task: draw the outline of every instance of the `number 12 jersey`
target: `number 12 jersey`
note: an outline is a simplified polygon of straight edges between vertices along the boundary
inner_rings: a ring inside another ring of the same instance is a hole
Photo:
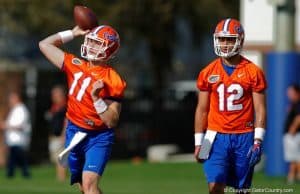
[[[197,85],[200,91],[205,91],[209,92],[209,103],[210,101],[208,116],[208,129],[223,133],[243,133],[253,131],[254,125],[254,110],[252,92],[263,92],[267,87],[264,74],[262,70],[250,61],[243,57],[241,57],[241,61],[235,68],[232,74],[228,75],[224,69],[221,58],[218,58],[212,62],[199,73]]]

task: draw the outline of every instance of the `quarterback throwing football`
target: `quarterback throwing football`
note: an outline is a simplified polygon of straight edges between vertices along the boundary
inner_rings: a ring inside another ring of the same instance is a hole
[[[68,156],[68,163],[71,174],[71,184],[75,183],[79,183],[81,192],[87,194],[101,194],[101,189],[97,186],[110,155],[112,145],[114,138],[114,132],[113,128],[117,125],[121,109],[121,103],[126,85],[125,81],[119,75],[107,62],[118,50],[120,45],[119,34],[110,26],[102,25],[91,30],[82,30],[77,26],[70,30],[63,31],[50,36],[39,42],[40,49],[47,59],[66,74],[69,91],[68,92],[68,100],[66,116],[68,120],[66,131],[66,147],[76,141],[76,146],[72,148]],[[81,47],[81,55],[83,59],[77,57],[72,54],[65,52],[59,48],[62,44],[66,43],[79,36],[84,36],[84,42]],[[79,134],[84,134],[80,140],[74,140]]]
[[[244,30],[240,22],[234,19],[229,18],[221,21],[217,24],[213,37],[214,39],[214,50],[218,58],[213,61],[200,72],[198,77],[197,84],[199,90],[198,102],[195,114],[195,158],[200,162],[204,162],[204,169],[208,184],[210,194],[219,194],[223,193],[226,186],[234,187],[238,193],[248,193],[251,184],[254,166],[259,162],[261,155],[261,145],[264,138],[265,130],[266,111],[265,104],[265,97],[266,81],[263,71],[252,62],[240,55],[243,46],[244,38]]]

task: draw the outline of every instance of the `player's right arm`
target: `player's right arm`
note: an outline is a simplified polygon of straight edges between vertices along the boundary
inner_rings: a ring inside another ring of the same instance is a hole
[[[47,37],[39,42],[39,47],[41,51],[49,61],[59,68],[63,68],[62,67],[64,60],[64,51],[59,47],[64,43],[66,43],[74,38],[74,37],[87,34],[90,31],[88,30],[85,31],[76,26],[71,30],[68,30],[51,35]]]
[[[207,127],[207,121],[209,105],[209,92],[207,91],[200,91],[198,95],[198,101],[195,113],[195,124],[194,122],[195,128],[195,150],[194,155],[197,161],[200,161],[198,157],[200,151],[203,138],[205,132]]]

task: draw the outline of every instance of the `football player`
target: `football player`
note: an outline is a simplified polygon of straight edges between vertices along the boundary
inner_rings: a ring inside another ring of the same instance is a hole
[[[266,81],[263,71],[256,65],[241,55],[244,39],[244,30],[240,22],[234,19],[229,18],[220,21],[217,25],[213,35],[214,41],[214,49],[215,53],[218,57],[202,70],[199,74],[197,82],[197,86],[199,90],[198,101],[195,114],[195,150],[194,154],[197,161],[204,162],[204,169],[208,184],[210,194],[223,193],[226,186],[234,187],[240,193],[247,193],[251,185],[251,181],[255,164],[259,162],[261,154],[261,145],[264,138],[266,117],[265,98]],[[203,154],[205,151],[209,155]]]
[[[106,25],[102,25],[90,30],[83,30],[76,26],[71,30],[63,31],[49,36],[39,42],[40,49],[47,59],[66,74],[68,86],[68,99],[66,116],[68,120],[66,131],[66,148],[77,132],[83,132],[87,134],[85,138],[74,147],[71,151],[68,159],[69,167],[71,174],[71,184],[79,183],[81,192],[88,194],[101,194],[101,189],[97,186],[110,155],[114,137],[114,132],[113,128],[117,125],[121,110],[121,103],[126,85],[126,83],[114,69],[108,64],[108,60],[111,59],[118,50],[120,46],[120,39],[116,30],[111,27]],[[84,36],[84,41],[81,47],[81,58],[62,50],[60,46],[80,36]]]

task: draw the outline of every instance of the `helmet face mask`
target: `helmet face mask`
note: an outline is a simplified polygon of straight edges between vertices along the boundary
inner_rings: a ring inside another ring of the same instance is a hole
[[[241,52],[243,46],[244,36],[244,32],[243,28],[239,22],[237,20],[233,19],[225,19],[218,23],[215,32],[213,36],[214,40],[214,50],[216,54],[217,55],[221,57],[228,58],[229,58],[238,54]]]
[[[81,47],[82,57],[83,57],[89,60],[94,61],[100,60],[101,58],[105,58],[105,51],[107,48],[108,47],[104,46],[104,40],[94,39],[90,37],[86,36],[85,39],[84,43]]]
[[[120,45],[119,35],[118,34],[114,29],[109,26],[98,26],[85,36],[85,38],[84,42],[81,46],[81,56],[86,59],[90,61],[106,61],[110,59],[117,51]]]

